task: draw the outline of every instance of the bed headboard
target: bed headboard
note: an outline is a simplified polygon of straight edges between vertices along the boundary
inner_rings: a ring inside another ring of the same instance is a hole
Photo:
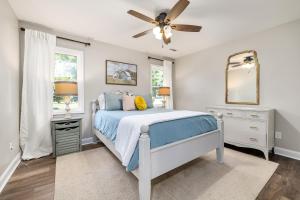
[[[92,100],[91,104],[92,112],[92,130],[94,126],[94,120],[96,112],[99,110],[99,104],[97,99],[93,100]]]
[[[99,109],[99,104],[97,99],[93,100],[92,99],[91,106],[92,110],[92,114],[95,114]]]
[[[99,106],[98,99],[95,99],[91,101],[92,115],[92,128],[94,124],[94,118],[96,113],[100,108]],[[110,93],[123,94],[127,94],[132,95],[134,94],[133,91],[129,90],[125,91],[118,90],[114,91],[109,91]]]

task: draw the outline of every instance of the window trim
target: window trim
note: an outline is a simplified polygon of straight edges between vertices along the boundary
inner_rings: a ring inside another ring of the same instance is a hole
[[[66,54],[69,55],[73,55],[77,57],[77,77],[78,97],[78,101],[79,107],[78,109],[74,109],[69,112],[72,114],[83,114],[84,112],[84,55],[83,51],[68,48],[60,47],[56,47],[55,52],[56,53]],[[65,114],[65,110],[53,110],[53,115],[60,115]],[[54,69],[53,71],[53,81],[54,79]]]
[[[150,69],[151,67],[150,72],[150,83],[151,81],[150,86],[151,96],[153,99],[152,89],[155,87],[160,87],[158,86],[153,86],[152,83],[152,72],[154,68],[159,69],[163,71],[163,69],[164,69],[162,65],[152,64],[150,64]],[[157,107],[161,107],[163,105],[160,105]]]

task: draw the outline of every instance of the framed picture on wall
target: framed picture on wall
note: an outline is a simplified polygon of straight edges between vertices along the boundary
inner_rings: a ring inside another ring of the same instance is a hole
[[[116,61],[106,60],[106,84],[121,85],[126,85],[137,86],[137,66],[136,64],[132,64],[120,62]]]

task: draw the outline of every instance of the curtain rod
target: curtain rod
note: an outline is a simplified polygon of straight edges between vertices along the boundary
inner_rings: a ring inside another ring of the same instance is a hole
[[[161,61],[163,62],[164,60],[152,57],[148,56],[148,59],[156,60]],[[171,62],[174,64],[176,62]]]
[[[88,43],[75,40],[71,39],[58,36],[55,36],[59,39],[65,40],[78,43],[83,44],[86,46],[91,46],[91,43]],[[25,28],[21,27],[20,29],[21,31],[25,31]]]

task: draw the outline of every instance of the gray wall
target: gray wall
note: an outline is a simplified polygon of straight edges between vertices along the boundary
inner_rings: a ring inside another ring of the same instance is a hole
[[[258,33],[249,37],[235,41],[176,59],[175,76],[175,107],[181,109],[204,110],[207,105],[225,105],[225,67],[228,56],[234,53],[245,50],[256,50],[261,67],[260,86],[260,96],[261,106],[271,107],[277,109],[276,118],[276,130],[283,133],[282,139],[276,141],[276,146],[297,151],[300,151],[300,93],[300,32],[300,20],[286,24],[280,26],[264,32]]]
[[[0,0],[0,31],[1,35],[0,40],[0,101],[1,108],[0,117],[0,176],[10,163],[15,157],[19,151],[19,41],[18,22],[10,6],[6,0]],[[10,151],[9,144],[11,141],[14,145],[14,150]]]
[[[78,40],[91,42],[91,47],[85,47],[84,45],[59,39],[57,41],[57,46],[81,50],[84,52],[84,76],[85,110],[83,122],[83,138],[88,138],[93,136],[91,132],[91,101],[97,98],[100,93],[106,91],[115,91],[119,90],[124,91],[131,91],[137,94],[145,94],[150,93],[150,62],[148,59],[148,54],[143,53],[125,48],[93,40],[68,34],[39,25],[30,23],[31,22],[20,21],[19,26],[43,31],[55,34],[61,36]],[[138,81],[137,86],[130,86],[108,85],[105,84],[105,60],[112,60],[136,64],[138,65]],[[20,34],[21,46],[21,58],[23,54],[24,31]],[[151,54],[158,59],[159,57]]]
[[[150,92],[150,67],[148,59],[146,54],[131,50],[108,44],[95,41],[93,41],[91,47],[86,47],[82,48],[82,45],[77,45],[73,43],[62,41],[58,41],[58,46],[68,47],[72,48],[81,49],[84,51],[84,55],[85,63],[84,68],[84,73],[85,112],[84,117],[83,138],[87,138],[92,136],[91,131],[91,101],[97,98],[100,92],[109,91],[115,91],[119,90],[124,91],[131,91],[138,94],[145,94]],[[105,84],[105,60],[112,60],[136,64],[138,65],[138,81],[137,86],[130,86],[108,85]]]

